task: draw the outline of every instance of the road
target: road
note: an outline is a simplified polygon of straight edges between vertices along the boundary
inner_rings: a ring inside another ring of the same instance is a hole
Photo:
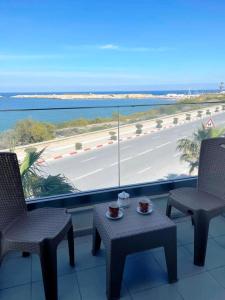
[[[189,136],[201,126],[201,122],[208,119],[209,117],[167,129],[148,135],[144,135],[131,140],[122,141],[120,144],[120,185],[140,183],[163,179],[172,178],[179,176],[188,175],[188,167],[186,163],[180,162],[180,155],[176,150],[178,139]],[[118,172],[119,168],[118,163],[118,144],[114,144],[106,147],[86,152],[77,156],[66,157],[62,159],[49,162],[43,167],[51,174],[63,174],[80,190],[84,191],[115,186],[118,186],[119,180]],[[225,126],[225,113],[220,113],[212,117],[215,125]]]

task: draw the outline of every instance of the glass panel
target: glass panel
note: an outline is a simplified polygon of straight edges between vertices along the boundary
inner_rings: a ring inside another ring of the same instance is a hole
[[[65,110],[67,109],[51,110],[5,112],[1,112],[1,150],[8,149],[17,153],[20,162],[26,170],[23,180],[26,197],[31,198],[74,192],[85,191],[118,186],[118,132],[117,108],[106,108],[88,108]],[[105,113],[102,118],[102,109]]]
[[[185,177],[191,175],[197,175],[198,158],[200,145],[200,141],[204,138],[218,136],[225,132],[219,129],[224,126],[224,105],[212,104],[197,105],[189,104],[171,104],[151,107],[150,106],[147,111],[145,106],[140,113],[135,113],[135,108],[129,116],[130,120],[128,127],[121,127],[120,162],[120,177],[121,185],[126,185],[147,182]],[[126,128],[130,130],[130,136],[122,135]]]
[[[66,109],[47,109],[42,103],[38,110],[32,110],[29,105],[24,108],[28,110],[6,111],[0,111],[1,122],[0,127],[1,131],[0,146],[1,151],[9,150],[17,153],[23,169],[22,173],[25,192],[27,198],[39,197],[73,192],[86,191],[160,180],[164,180],[197,174],[199,148],[201,139],[208,137],[222,135],[224,131],[217,129],[224,126],[224,119],[225,105],[221,103],[203,103],[193,104],[161,100],[151,105],[144,101],[137,104],[137,100],[133,105],[125,103],[119,107],[114,105],[110,106],[110,102],[104,106],[99,105],[94,107],[81,107],[73,108],[68,105]],[[209,129],[211,125],[215,129]]]

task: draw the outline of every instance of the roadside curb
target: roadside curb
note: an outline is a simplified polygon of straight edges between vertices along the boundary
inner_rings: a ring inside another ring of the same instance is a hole
[[[46,159],[42,159],[38,160],[38,164],[44,164],[44,163],[60,159],[77,155],[87,152],[105,147],[110,145],[117,144],[117,141],[108,141],[108,142],[101,144],[97,144],[96,146],[85,148],[81,150],[73,151],[71,151],[68,153],[63,154],[59,155],[55,155]],[[134,135],[123,138],[120,138],[120,142],[133,139],[144,136],[149,135],[153,133],[157,132],[161,130],[167,129],[175,126],[165,126],[162,128],[156,129],[143,132],[142,134],[134,134]]]
[[[115,141],[109,140],[108,142],[100,144],[97,144],[96,146],[84,148],[85,149],[75,151],[71,151],[68,153],[56,155],[53,156],[45,159],[39,159],[38,162],[39,165],[44,164],[44,163],[65,158],[68,157],[75,156],[83,153],[88,152],[92,150],[100,149],[106,146],[117,144],[117,140]],[[151,135],[152,133],[159,132],[162,130],[169,129],[188,123],[192,121],[197,121],[199,118],[196,117],[189,121],[185,120],[180,121],[178,124],[171,124],[164,126],[161,128],[150,129],[149,131],[145,131],[141,134],[136,134],[122,138],[120,138],[120,142],[133,139],[140,137],[146,136],[147,135]]]

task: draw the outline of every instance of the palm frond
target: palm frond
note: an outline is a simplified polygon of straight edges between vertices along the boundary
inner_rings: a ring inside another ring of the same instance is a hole
[[[225,128],[205,128],[203,124],[202,123],[202,127],[200,128],[195,132],[193,134],[191,138],[185,138],[178,140],[177,150],[181,152],[180,160],[188,163],[190,168],[189,171],[190,175],[194,170],[198,168],[199,164],[199,158],[201,142],[205,139],[210,138],[214,138],[218,137],[223,136],[225,132]]]
[[[41,149],[43,150],[37,151],[33,151],[26,153],[26,155],[21,165],[20,166],[20,172],[22,179],[28,173],[35,174],[40,171],[40,170],[37,164],[36,165],[37,161],[41,158],[41,156],[45,150],[45,148]]]

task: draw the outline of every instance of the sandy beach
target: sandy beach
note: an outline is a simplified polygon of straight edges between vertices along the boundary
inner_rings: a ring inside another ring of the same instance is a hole
[[[16,95],[11,97],[16,98],[35,98],[39,99],[43,98],[54,99],[72,100],[81,99],[89,99],[87,100],[94,99],[109,99],[107,100],[116,99],[144,99],[159,98],[166,99],[164,98],[173,99],[181,99],[190,97],[190,95],[180,94],[172,94],[160,95],[132,93],[122,94],[100,94],[88,93],[86,94],[38,94]]]

